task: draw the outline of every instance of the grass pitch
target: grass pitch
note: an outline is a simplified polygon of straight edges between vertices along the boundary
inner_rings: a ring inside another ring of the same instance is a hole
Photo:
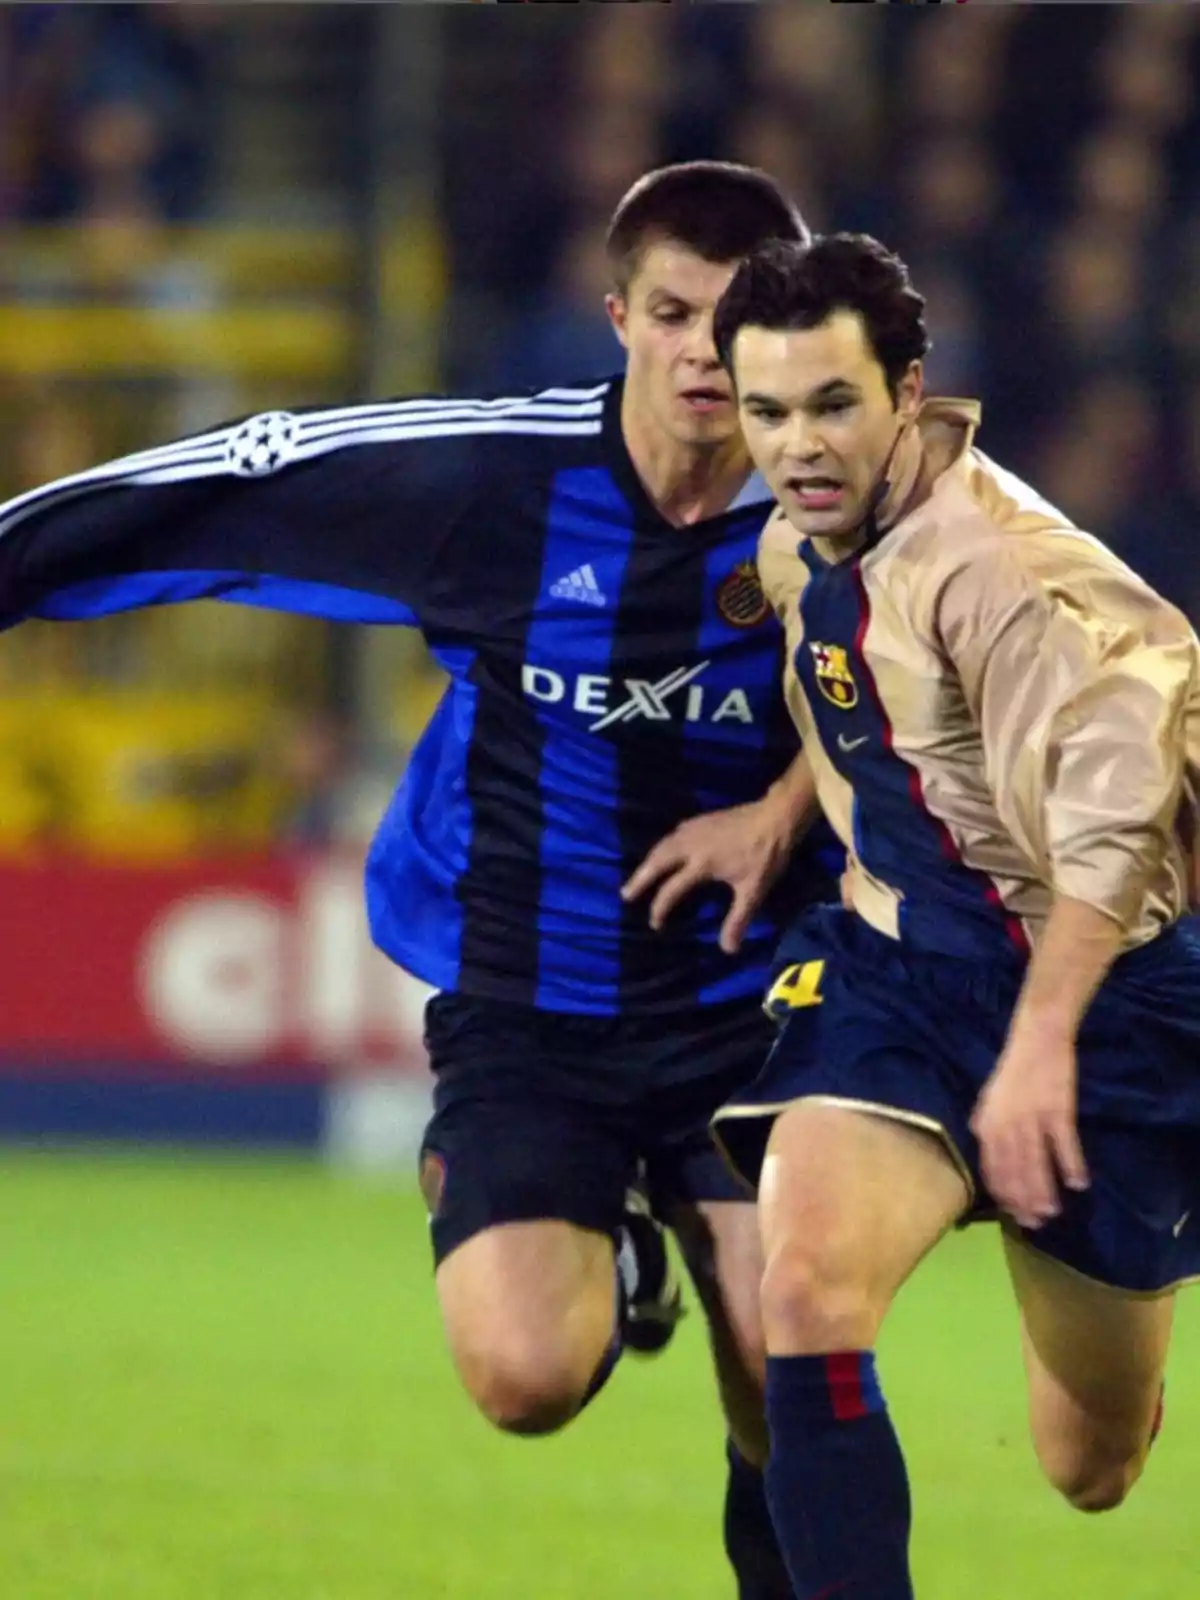
[[[366,1184],[291,1160],[5,1152],[0,1158],[0,1577],[2,1600],[623,1600],[731,1600],[720,1548],[721,1433],[697,1314],[662,1359],[623,1365],[599,1403],[560,1438],[512,1441],[492,1434],[458,1393],[438,1336],[423,1212],[414,1189]],[[1026,1437],[1015,1325],[997,1242],[987,1229],[943,1245],[902,1297],[883,1349],[882,1372],[913,1471],[921,1600],[1181,1600],[1200,1594],[1200,1540],[1194,1512],[1200,1473],[1200,1325],[1185,1295],[1172,1367],[1166,1428],[1133,1502],[1115,1515],[1088,1520],[1063,1508],[1039,1480]]]

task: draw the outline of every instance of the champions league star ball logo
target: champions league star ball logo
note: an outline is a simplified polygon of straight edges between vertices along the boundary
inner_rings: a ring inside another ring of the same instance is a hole
[[[293,456],[297,440],[298,426],[296,418],[287,412],[273,412],[256,416],[241,424],[232,434],[227,442],[226,453],[229,468],[237,476],[253,478],[272,474],[285,465]]]

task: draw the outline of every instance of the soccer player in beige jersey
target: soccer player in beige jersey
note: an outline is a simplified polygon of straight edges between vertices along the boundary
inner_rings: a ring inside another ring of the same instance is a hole
[[[1188,621],[1102,546],[976,448],[977,404],[922,399],[923,305],[899,259],[866,236],[832,235],[810,245],[770,244],[739,268],[716,311],[716,340],[734,381],[747,446],[780,504],[760,544],[760,576],[789,636],[786,693],[827,813],[851,854],[844,907],[808,914],[812,959],[795,969],[794,1007],[755,1089],[718,1116],[717,1137],[758,1186],[764,1241],[771,1507],[799,1600],[898,1600],[911,1595],[907,1471],[875,1377],[873,1345],[897,1289],[944,1233],[965,1220],[999,1212],[1021,1321],[1034,1443],[1047,1477],[1077,1507],[1096,1511],[1119,1504],[1141,1472],[1157,1423],[1176,1284],[1200,1273],[1200,935],[1188,912],[1194,781],[1200,760],[1200,648]]]

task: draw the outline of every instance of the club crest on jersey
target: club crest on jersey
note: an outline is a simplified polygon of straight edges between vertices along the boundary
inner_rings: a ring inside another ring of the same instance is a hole
[[[840,709],[851,709],[858,703],[858,687],[849,666],[848,652],[845,647],[810,641],[817,686],[825,698]]]
[[[738,563],[717,587],[715,597],[718,613],[727,623],[738,629],[754,627],[766,619],[770,610],[754,562],[749,559]]]

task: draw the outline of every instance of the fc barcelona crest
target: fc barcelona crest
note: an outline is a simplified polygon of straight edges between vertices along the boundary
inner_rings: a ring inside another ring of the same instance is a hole
[[[769,607],[754,562],[747,560],[738,563],[717,588],[715,597],[718,611],[722,618],[732,626],[740,629],[753,627],[762,622],[769,614]]]
[[[846,647],[810,641],[817,685],[824,697],[840,709],[850,710],[858,703],[858,688],[850,668]]]

